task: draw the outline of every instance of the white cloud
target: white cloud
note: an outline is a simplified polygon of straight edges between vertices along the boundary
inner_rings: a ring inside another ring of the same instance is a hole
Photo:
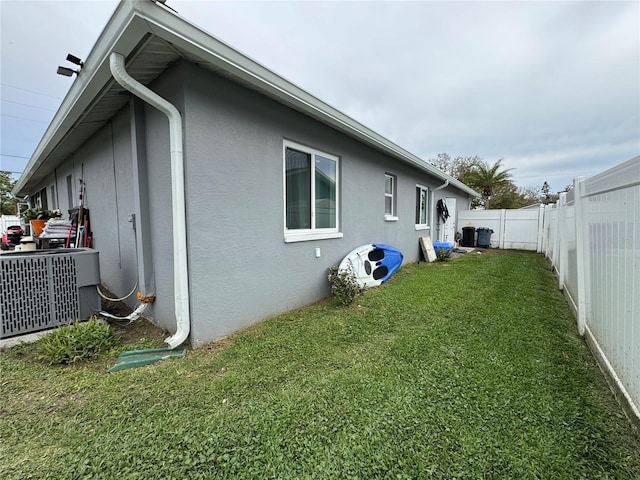
[[[565,188],[567,172],[600,171],[640,153],[640,4],[633,2],[204,2],[185,0],[167,0],[182,16],[410,151],[426,159],[440,152],[456,155],[478,155],[491,162],[504,157],[504,165],[515,168],[514,176],[521,185],[540,184],[544,174],[554,190]],[[0,4],[2,12],[2,82],[62,97],[71,82],[52,73],[68,52],[85,57],[106,23],[117,2],[16,2],[4,0]],[[19,137],[3,117],[2,138]],[[21,112],[39,119],[49,114],[25,109]],[[2,86],[3,99],[17,93]],[[21,147],[30,154],[39,138],[33,138],[30,148]],[[48,106],[51,99],[31,97]]]

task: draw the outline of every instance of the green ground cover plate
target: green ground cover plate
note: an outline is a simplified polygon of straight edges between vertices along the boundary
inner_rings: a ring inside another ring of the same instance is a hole
[[[170,358],[183,358],[186,354],[186,349],[185,347],[173,349],[162,348],[127,351],[119,355],[115,365],[108,370],[109,373],[131,368],[134,368],[150,364]]]

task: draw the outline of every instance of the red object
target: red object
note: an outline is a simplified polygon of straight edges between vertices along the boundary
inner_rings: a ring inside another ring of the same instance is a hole
[[[6,232],[2,234],[1,239],[2,243],[13,244],[18,244],[24,232],[20,226],[15,225],[8,227]]]

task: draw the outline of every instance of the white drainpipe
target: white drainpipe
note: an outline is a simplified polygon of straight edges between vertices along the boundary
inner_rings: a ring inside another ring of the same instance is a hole
[[[113,51],[110,56],[110,68],[115,80],[126,89],[166,115],[169,121],[169,133],[171,160],[172,194],[174,277],[175,309],[176,321],[176,333],[164,341],[172,348],[176,348],[186,340],[190,332],[190,318],[186,230],[183,151],[182,119],[178,110],[170,103],[140,83],[129,75],[125,68],[124,56]]]
[[[446,188],[449,184],[449,180],[445,180],[445,183],[440,186],[433,189],[431,193],[432,198],[431,204],[433,224],[434,224],[434,229],[432,233],[434,236],[433,241],[439,241],[438,237],[439,228],[436,228],[439,219],[436,215],[435,194],[436,191]]]

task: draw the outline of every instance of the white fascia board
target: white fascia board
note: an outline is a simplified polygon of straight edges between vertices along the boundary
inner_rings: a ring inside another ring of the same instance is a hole
[[[123,0],[119,4],[88,56],[87,60],[42,138],[14,189],[15,194],[29,193],[21,192],[29,178],[35,174],[58,144],[69,134],[86,109],[90,106],[111,79],[109,67],[109,54],[115,51],[127,57],[147,33],[151,33],[191,54],[215,65],[296,110],[320,121],[400,160],[443,180],[448,180],[452,186],[472,196],[481,197],[476,191],[371,130],[355,120],[317,98],[183,18],[150,1],[139,1]]]

